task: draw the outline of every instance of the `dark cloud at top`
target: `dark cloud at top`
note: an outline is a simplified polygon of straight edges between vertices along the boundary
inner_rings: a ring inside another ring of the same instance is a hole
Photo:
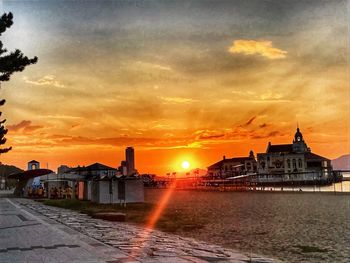
[[[82,62],[85,68],[101,68],[96,74],[112,73],[121,66],[121,62],[127,60],[162,60],[180,71],[196,74],[237,69],[244,67],[256,68],[265,66],[266,62],[256,57],[230,56],[226,51],[234,39],[271,39],[278,48],[289,51],[288,55],[310,63],[321,64],[334,64],[347,59],[333,49],[342,49],[341,54],[347,54],[347,37],[346,32],[348,15],[345,0],[305,0],[301,1],[285,0],[184,1],[169,1],[4,1],[4,10],[13,11],[15,16],[15,27],[31,30],[30,36],[36,36],[33,52],[41,58],[41,63],[48,65],[55,64],[57,69],[72,64],[77,65],[76,69],[80,71]],[[22,36],[14,31],[5,35],[5,39],[16,45],[21,42]],[[331,34],[325,39],[319,39],[320,32],[315,31],[329,27]],[[310,36],[310,40],[305,39],[300,43],[299,35],[301,31]],[[314,47],[302,51],[300,46],[305,47]],[[330,43],[333,37],[337,40]]]
[[[323,1],[315,0],[294,1],[280,0],[271,1],[265,0],[238,0],[234,1],[26,1],[22,2],[12,1],[5,1],[4,6],[5,10],[11,10],[21,16],[30,17],[31,24],[43,30],[67,37],[81,38],[83,40],[103,41],[107,38],[120,41],[127,40],[172,40],[177,39],[182,41],[188,39],[192,40],[201,39],[206,36],[209,41],[213,36],[222,38],[231,37],[247,37],[256,38],[278,34],[289,34],[293,31],[297,31],[311,21],[326,21],[334,25],[346,23],[346,1],[342,0]]]

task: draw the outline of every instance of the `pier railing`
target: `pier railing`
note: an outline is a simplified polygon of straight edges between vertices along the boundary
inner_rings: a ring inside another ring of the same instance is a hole
[[[303,191],[302,189],[307,191],[320,192],[324,191],[331,192],[350,192],[350,183],[345,181],[343,186],[342,173],[343,171],[308,172],[290,173],[268,174],[260,174],[254,173],[225,178],[201,177],[191,177],[171,178],[167,178],[167,180],[158,182],[154,187],[166,187],[171,181],[176,180],[176,187],[182,189],[186,189],[209,190],[214,189],[222,191],[235,191],[260,190],[291,191]]]
[[[304,172],[284,173],[268,174],[264,174],[258,173],[250,175],[250,182],[260,184],[267,184],[271,183],[286,184],[296,183],[301,184],[330,184],[333,182],[339,182],[342,178],[342,174],[338,171],[315,171],[311,172]]]

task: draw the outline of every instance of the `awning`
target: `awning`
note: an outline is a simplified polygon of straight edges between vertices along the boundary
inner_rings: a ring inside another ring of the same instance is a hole
[[[45,175],[52,173],[53,173],[53,171],[48,169],[36,169],[34,170],[30,170],[19,173],[13,174],[11,174],[7,177],[10,179],[27,180],[40,176]]]

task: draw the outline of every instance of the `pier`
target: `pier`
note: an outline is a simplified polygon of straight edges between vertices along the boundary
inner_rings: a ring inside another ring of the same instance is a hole
[[[231,191],[280,191],[331,192],[339,193],[338,192],[350,193],[350,177],[344,176],[342,175],[350,173],[346,170],[336,170],[329,174],[320,172],[308,172],[284,174],[260,174],[256,173],[252,174],[244,174],[232,177],[222,178],[198,177],[166,178],[156,181],[153,187],[158,188],[165,188],[176,179],[176,188],[181,189],[206,190]]]

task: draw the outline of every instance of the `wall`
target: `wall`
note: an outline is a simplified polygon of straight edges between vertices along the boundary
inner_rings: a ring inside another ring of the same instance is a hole
[[[132,180],[127,180],[126,183],[125,187],[126,199],[126,203],[144,202],[144,188],[143,181],[140,179],[136,179]]]
[[[112,195],[110,194],[110,190],[109,181],[93,181],[91,184],[91,201],[98,203],[119,203],[124,202],[124,200],[118,200],[118,180],[114,180],[116,181],[112,181]],[[125,201],[127,203],[144,202],[144,187],[142,179],[133,179],[131,180],[125,180]]]

